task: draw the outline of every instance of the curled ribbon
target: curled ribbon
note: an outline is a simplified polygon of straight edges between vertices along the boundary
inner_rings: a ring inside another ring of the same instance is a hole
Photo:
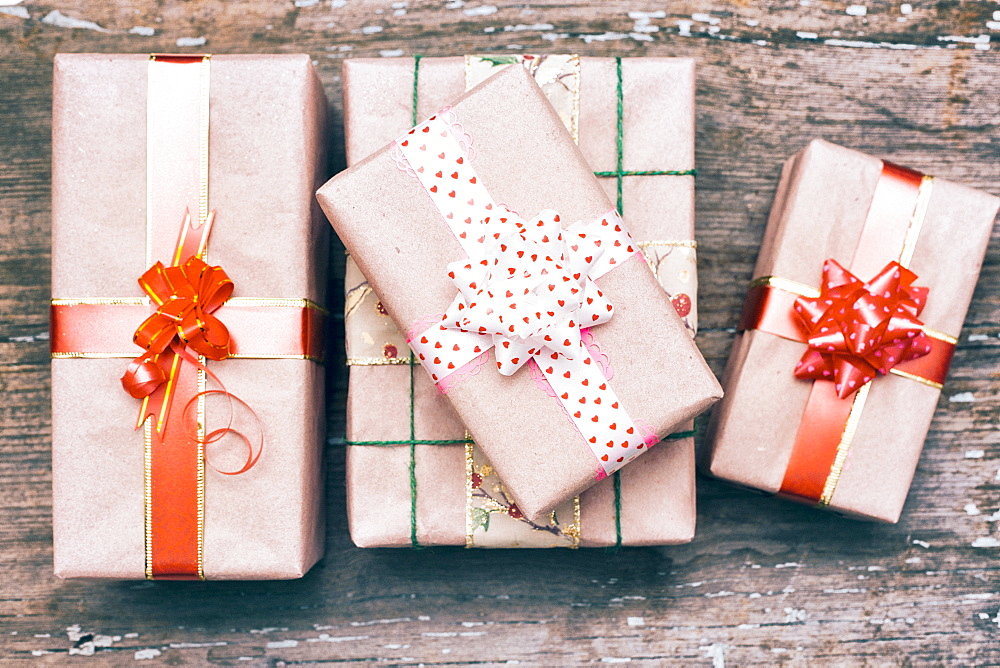
[[[832,258],[824,262],[823,277],[819,297],[800,297],[794,301],[794,310],[806,329],[808,348],[794,370],[796,378],[816,380],[833,380],[839,398],[844,399],[873,379],[877,373],[888,374],[897,364],[929,355],[933,343],[923,332],[923,323],[917,318],[926,303],[928,288],[912,286],[918,276],[894,261],[889,263],[870,281],[864,283]]]
[[[597,479],[615,471],[659,439],[630,418],[585,342],[590,327],[606,323],[615,310],[594,282],[622,262],[641,255],[614,210],[589,223],[576,222],[564,227],[558,213],[545,209],[528,222],[493,199],[472,167],[472,140],[448,108],[397,140],[393,157],[399,167],[419,181],[468,257],[448,264],[448,275],[459,292],[444,314],[413,325],[406,340],[442,392],[463,376],[476,373],[493,348],[499,373],[509,376],[531,359],[598,460]]]
[[[201,371],[222,389],[182,394],[181,424],[193,424],[198,421],[191,412],[201,398],[220,395],[228,401],[229,417],[226,426],[215,429],[206,435],[193,437],[196,443],[205,446],[218,442],[227,435],[233,435],[246,445],[247,459],[239,469],[231,471],[223,470],[208,462],[213,469],[224,475],[238,475],[252,468],[260,458],[263,448],[263,429],[257,449],[245,434],[232,427],[235,402],[244,407],[259,427],[260,421],[254,410],[241,399],[227,391],[220,378],[199,360],[199,355],[218,362],[231,355],[230,331],[214,313],[233,295],[234,283],[220,266],[209,266],[202,258],[215,216],[214,210],[204,224],[194,227],[189,211],[185,213],[174,258],[175,264],[167,267],[158,261],[138,279],[140,286],[158,307],[135,331],[133,341],[146,351],[130,362],[121,380],[124,388],[132,397],[145,400],[140,408],[137,429],[151,416],[157,434],[168,430],[170,407],[176,393],[166,390],[179,375],[182,363],[186,363]],[[187,255],[188,259],[179,265],[180,259]]]

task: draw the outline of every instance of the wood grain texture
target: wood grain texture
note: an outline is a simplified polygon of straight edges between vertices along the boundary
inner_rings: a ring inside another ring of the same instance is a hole
[[[996,354],[1000,344],[1000,251],[994,238],[903,518],[896,527],[861,524],[703,479],[699,480],[699,532],[693,544],[673,548],[590,551],[357,550],[349,542],[343,510],[343,414],[345,373],[337,361],[330,368],[329,535],[326,559],[301,581],[254,583],[104,583],[55,580],[51,572],[47,325],[51,60],[60,51],[310,52],[330,97],[335,129],[341,117],[339,74],[343,57],[526,51],[691,56],[699,62],[697,159],[702,331],[698,341],[716,372],[722,369],[783,159],[817,136],[996,193],[1000,188],[1000,97],[995,89],[1000,57],[989,37],[1000,34],[996,2],[911,2],[908,14],[899,3],[772,0],[728,4],[707,0],[669,3],[552,1],[546,4],[335,0],[31,1],[0,8],[0,663],[87,661],[100,665],[133,663],[252,665],[354,662],[413,664],[570,664],[627,662],[641,665],[1000,664],[1000,470]],[[343,166],[343,137],[335,130],[330,173]]]

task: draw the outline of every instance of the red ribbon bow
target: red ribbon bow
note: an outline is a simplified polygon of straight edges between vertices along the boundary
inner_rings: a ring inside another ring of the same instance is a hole
[[[926,303],[928,288],[911,286],[918,276],[894,261],[886,265],[871,281],[864,283],[832,258],[824,263],[820,294],[817,298],[801,297],[795,300],[795,311],[803,323],[809,347],[796,367],[795,376],[802,379],[833,380],[839,398],[844,399],[873,379],[877,373],[887,374],[897,364],[924,356],[931,352],[931,340],[923,332],[923,323],[917,318]]]
[[[212,314],[232,295],[234,284],[222,268],[210,266],[197,256],[192,256],[183,265],[166,267],[159,261],[143,274],[139,281],[140,285],[158,306],[157,310],[144,321],[136,331],[133,339],[136,344],[146,349],[145,353],[131,362],[122,380],[124,388],[135,398],[148,397],[170,377],[173,355],[163,355],[168,349],[183,357],[190,357],[185,348],[212,360],[222,360],[230,355],[230,337],[227,327]]]

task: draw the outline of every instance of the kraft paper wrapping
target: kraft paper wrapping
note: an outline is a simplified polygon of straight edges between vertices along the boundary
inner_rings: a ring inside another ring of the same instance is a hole
[[[323,303],[328,229],[313,203],[312,191],[324,175],[326,99],[307,55],[282,56],[214,56],[211,61],[209,205],[218,211],[209,246],[208,262],[222,265],[236,285],[234,297],[306,298]],[[143,296],[136,279],[146,270],[146,83],[148,55],[56,55],[53,110],[53,296],[60,298]],[[324,428],[323,367],[307,360],[234,359],[209,363],[230,390],[256,410],[264,429],[264,452],[257,465],[243,475],[225,476],[206,468],[204,569],[207,579],[283,579],[300,577],[322,556],[323,540],[321,456]],[[120,380],[129,359],[53,359],[52,364],[53,440],[53,513],[56,574],[61,577],[144,578],[143,433],[134,429],[140,403],[124,392]],[[116,348],[137,354],[142,351],[127,338]],[[221,469],[233,464],[224,451],[215,453]]]
[[[317,197],[390,317],[402,328],[427,315],[442,312],[455,296],[444,267],[463,253],[418,184],[397,168],[386,147],[324,185]],[[555,113],[523,67],[505,69],[455,103],[454,110],[477,146],[475,167],[495,198],[524,213],[550,207],[561,212],[564,220],[593,220],[612,206]],[[464,379],[448,394],[456,413],[490,460],[525,516],[535,520],[594,483],[596,459],[554,400],[540,392],[526,373],[505,377],[488,370]],[[630,260],[598,281],[617,309],[614,319],[593,332],[615,370],[615,388],[630,413],[652,424],[659,434],[666,435],[716,401],[721,391],[672,306],[643,261]],[[417,438],[434,438],[452,425],[438,416],[428,425],[418,426]],[[432,525],[423,529],[433,542],[447,534],[447,528]],[[433,470],[440,455],[432,453],[416,466]],[[388,463],[410,455],[406,449],[382,455]],[[388,465],[372,460],[365,466],[371,473]],[[387,412],[407,408],[382,400]],[[455,485],[464,486],[460,469],[456,469]],[[430,386],[417,397],[436,392]],[[408,375],[408,368],[395,369]]]
[[[773,494],[779,490],[812,382],[795,379],[792,372],[806,345],[756,330],[737,334],[723,379],[727,397],[713,412],[709,437],[700,463],[711,475]],[[812,286],[820,285],[823,261],[832,257],[847,266],[855,250],[882,165],[879,159],[817,139],[785,164],[754,275],[774,275]],[[893,523],[898,521],[941,390],[895,375],[879,376],[873,381],[848,458],[829,506],[834,511],[856,517]],[[972,296],[1000,200],[988,194],[935,177],[932,193],[909,268],[919,276],[916,285],[930,287],[929,299],[919,319],[928,326],[957,338]],[[896,258],[900,248],[886,249],[886,262]]]
[[[557,510],[559,522],[533,523],[509,517],[509,509],[473,496],[469,477],[483,467],[467,468],[467,444],[415,446],[416,486],[411,488],[409,447],[356,446],[347,449],[347,504],[351,537],[361,548],[440,544],[492,547],[615,546],[620,533],[622,545],[659,545],[689,542],[695,532],[694,439],[690,437],[664,442],[620,472],[620,523],[615,527],[615,480],[608,478],[580,494],[577,518],[572,501]],[[410,376],[407,366],[375,365],[372,357],[407,356],[406,341],[379,304],[356,265],[348,258],[347,357],[363,358],[350,368],[347,441],[408,440]],[[694,61],[680,58],[623,58],[623,167],[627,170],[685,169],[694,165]],[[593,169],[607,173],[617,169],[616,59],[542,55],[529,67],[566,126],[577,131],[579,147]],[[344,62],[345,134],[348,164],[354,164],[406,131],[412,120],[414,61],[410,59],[351,59]],[[694,239],[694,176],[645,175],[623,177],[623,209],[636,241],[680,241]],[[418,117],[430,115],[466,90],[466,86],[495,72],[498,66],[477,57],[422,58],[419,64]],[[697,326],[695,249],[682,246],[657,245],[645,247],[661,285],[678,301],[688,297],[691,308],[682,319],[692,335]],[[462,441],[466,431],[446,398],[436,391],[425,372],[414,374],[415,439]],[[609,198],[616,198],[616,178],[600,178]],[[416,535],[411,535],[411,500],[417,494]],[[495,498],[503,495],[488,478],[481,488]],[[489,523],[484,528],[482,508],[490,508]]]

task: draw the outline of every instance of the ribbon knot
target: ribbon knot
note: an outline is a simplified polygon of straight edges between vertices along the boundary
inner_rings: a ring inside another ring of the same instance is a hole
[[[122,380],[123,385],[133,398],[143,398],[150,395],[169,378],[173,355],[164,355],[169,349],[181,356],[190,356],[186,349],[212,360],[220,361],[230,355],[230,337],[228,329],[213,313],[231,296],[234,287],[232,281],[221,267],[208,265],[199,256],[192,256],[184,264],[166,267],[159,261],[140,277],[139,284],[159,307],[137,329],[133,338],[135,343],[147,351],[131,362]]]
[[[809,348],[796,366],[795,376],[802,379],[833,380],[838,396],[844,399],[873,379],[877,373],[886,374],[899,363],[919,358],[931,352],[931,339],[923,333],[923,323],[917,318],[926,303],[928,288],[912,286],[918,276],[896,262],[890,262],[868,283],[863,282],[833,259],[828,259],[824,264],[820,294],[817,298],[803,297],[796,299],[794,308],[805,329]]]
[[[501,231],[486,237],[481,256],[448,264],[449,274],[459,293],[441,321],[444,328],[492,336],[498,369],[501,374],[509,376],[533,357],[549,351],[572,361],[589,356],[581,337],[581,329],[608,322],[615,310],[590,276],[592,269],[602,261],[614,263],[613,258],[604,258],[606,251],[618,242],[617,235],[600,220],[587,224],[578,221],[563,230],[558,213],[545,209],[528,223],[509,211],[503,215]],[[492,221],[488,218],[482,222],[490,230]]]

